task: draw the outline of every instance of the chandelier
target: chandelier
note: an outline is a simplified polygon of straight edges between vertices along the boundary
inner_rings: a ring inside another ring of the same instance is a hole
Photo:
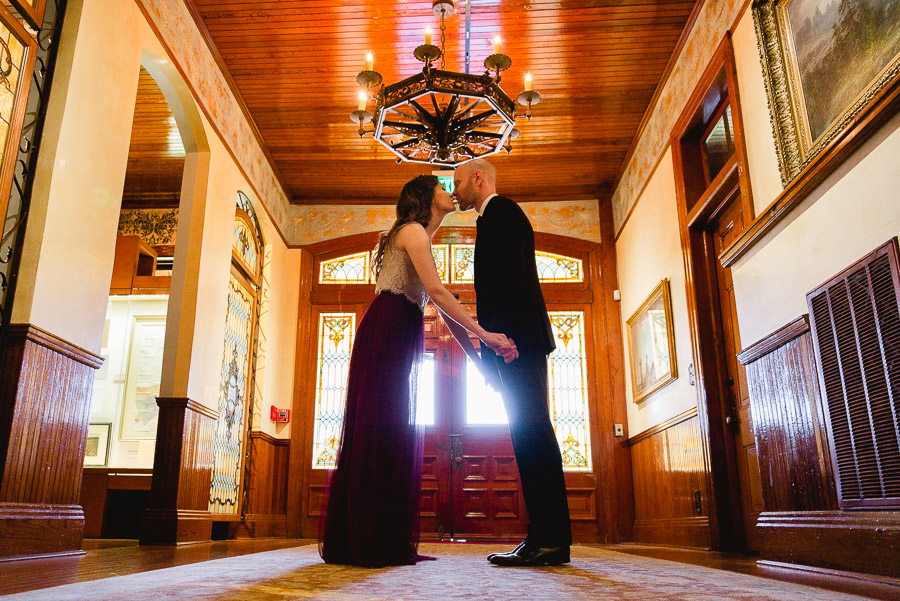
[[[531,120],[533,106],[541,101],[542,95],[534,90],[530,73],[525,76],[525,90],[513,101],[500,86],[501,73],[511,66],[511,58],[502,53],[502,43],[499,35],[493,39],[493,53],[484,60],[485,73],[480,75],[445,70],[445,18],[453,14],[455,9],[453,0],[433,0],[433,14],[441,19],[441,47],[434,46],[431,28],[425,30],[425,43],[414,50],[414,57],[425,64],[420,73],[388,86],[382,84],[382,76],[373,69],[374,59],[370,52],[366,58],[366,69],[358,74],[356,80],[360,87],[358,109],[350,113],[351,120],[358,124],[358,135],[362,137],[369,133],[396,156],[398,163],[407,162],[455,166],[468,160],[487,156],[503,150],[512,151],[512,141],[521,134],[515,126],[517,117],[524,116]],[[376,102],[373,112],[366,111],[367,105],[372,99]],[[441,59],[441,69],[434,68],[432,64]],[[374,126],[368,131],[365,126],[371,122]],[[523,114],[518,113],[519,105],[525,109]],[[467,34],[469,24],[467,7]]]

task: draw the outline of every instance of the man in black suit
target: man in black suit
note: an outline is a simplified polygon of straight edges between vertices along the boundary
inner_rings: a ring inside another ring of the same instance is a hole
[[[561,455],[549,415],[547,357],[556,347],[537,272],[533,229],[523,210],[510,199],[496,194],[496,171],[493,165],[483,159],[474,159],[461,165],[454,174],[454,195],[461,211],[475,209],[478,213],[474,265],[474,278],[478,322],[487,330],[507,334],[518,350],[518,358],[508,364],[486,346],[481,345],[482,369],[486,377],[501,393],[509,420],[510,433],[520,477],[529,522],[527,538],[511,552],[488,555],[489,562],[504,566],[558,565],[569,561],[571,530]]]

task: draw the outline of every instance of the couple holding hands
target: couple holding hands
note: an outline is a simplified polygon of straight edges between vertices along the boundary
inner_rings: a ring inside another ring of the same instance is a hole
[[[415,398],[417,370],[424,354],[424,307],[431,298],[454,337],[503,398],[529,522],[527,538],[511,552],[488,555],[488,561],[500,566],[558,565],[568,562],[571,533],[561,457],[548,409],[547,355],[556,348],[536,268],[533,228],[524,212],[512,200],[496,194],[496,168],[485,160],[475,159],[462,164],[454,173],[454,195],[445,191],[435,175],[418,175],[404,186],[397,203],[395,223],[380,239],[375,254],[376,296],[360,322],[351,354],[341,446],[325,498],[319,549],[325,562],[373,567],[413,564],[428,557],[418,554],[418,505],[423,461],[421,428],[416,426]],[[473,320],[441,282],[431,253],[431,239],[446,216],[457,209],[474,210],[478,213],[474,265],[474,280],[478,321]],[[480,357],[470,340],[468,331],[481,339]]]

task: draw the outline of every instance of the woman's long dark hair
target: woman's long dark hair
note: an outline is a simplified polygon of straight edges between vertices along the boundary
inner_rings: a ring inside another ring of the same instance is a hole
[[[431,211],[435,190],[440,182],[436,176],[423,174],[417,176],[405,184],[400,194],[396,207],[396,220],[390,229],[380,237],[373,260],[372,269],[376,277],[381,270],[385,249],[393,240],[400,228],[407,224],[415,222],[427,228],[431,219]]]

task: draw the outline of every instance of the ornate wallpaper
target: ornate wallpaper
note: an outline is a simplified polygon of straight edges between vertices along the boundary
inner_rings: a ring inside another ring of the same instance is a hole
[[[187,77],[187,83],[207,117],[221,135],[223,142],[231,151],[278,229],[283,232],[289,232],[289,200],[257,140],[196,24],[184,2],[167,0],[135,0],[161,35],[170,57]],[[177,39],[177,44],[166,43]]]
[[[324,205],[306,206],[295,206],[291,208],[292,227],[286,232],[288,241],[293,245],[306,245],[330,239],[361,233],[388,229],[395,218],[394,206]],[[525,203],[521,205],[531,221],[536,231],[573,237],[600,243],[599,213],[598,202],[594,200],[578,201],[553,201],[545,203]],[[463,226],[474,227],[477,215],[473,210],[465,213],[453,213],[444,220],[443,226]]]
[[[121,211],[117,235],[138,235],[149,245],[175,245],[178,209],[136,209]]]
[[[613,214],[615,233],[619,233],[628,214],[669,143],[672,130],[694,88],[699,74],[703,72],[728,29],[732,25],[745,4],[745,0],[706,0],[687,41],[650,117],[635,150],[613,195]]]

